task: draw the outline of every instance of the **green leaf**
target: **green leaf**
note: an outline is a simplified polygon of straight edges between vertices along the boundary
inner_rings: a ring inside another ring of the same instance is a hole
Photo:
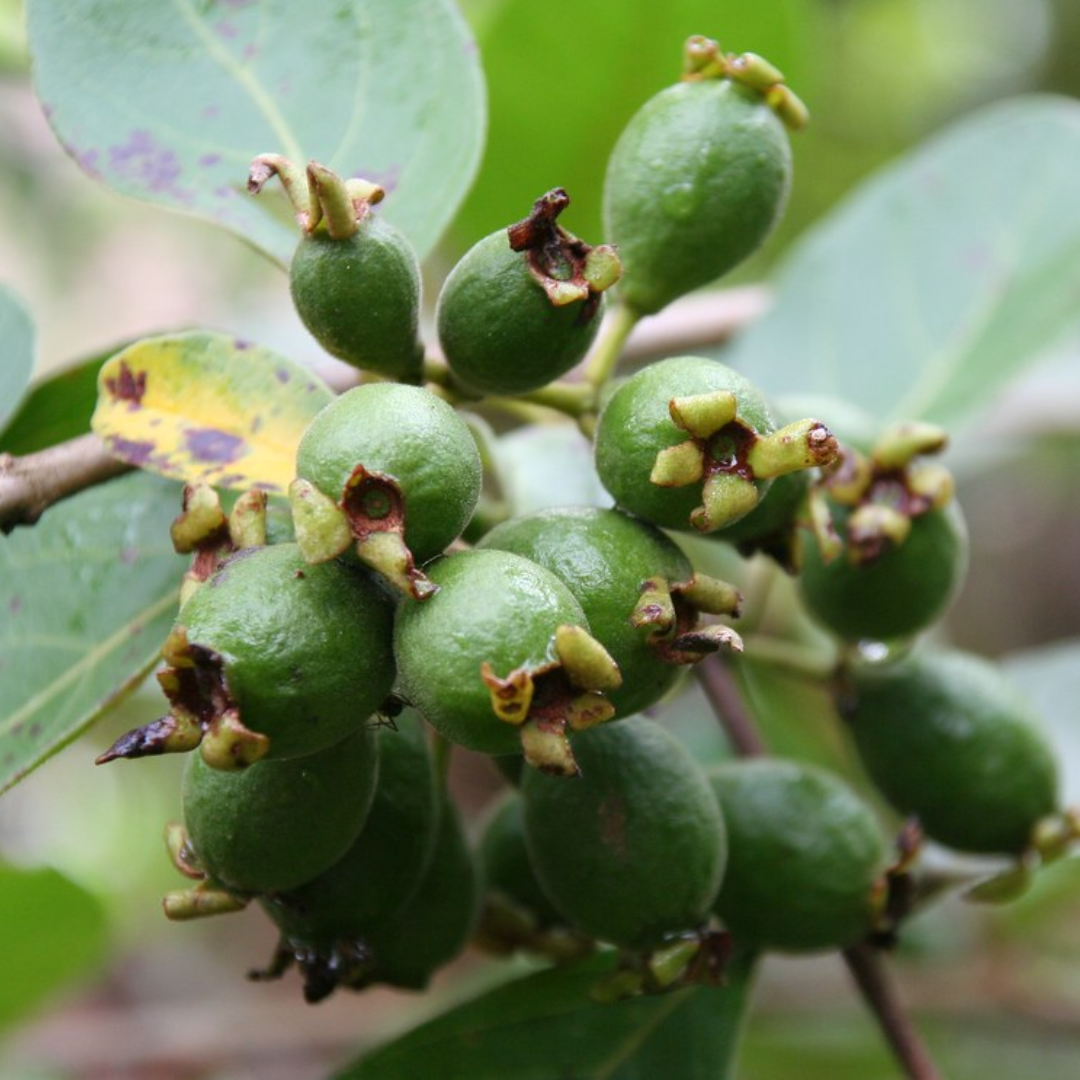
[[[591,444],[574,423],[555,422],[526,425],[502,435],[495,446],[499,480],[510,511],[516,516],[555,506],[581,505],[610,506],[613,501],[602,486],[593,466]]]
[[[660,1077],[677,1077],[681,1080],[722,1080],[731,1075],[750,987],[752,963],[744,959],[732,963],[725,987],[701,987],[603,1005],[592,1002],[588,991],[599,976],[612,969],[612,955],[605,954],[571,967],[545,971],[499,987],[424,1024],[343,1070],[336,1080],[399,1080],[403,1077],[438,1076],[442,1080],[655,1080]]]
[[[90,422],[97,400],[97,377],[103,362],[118,350],[112,349],[58,372],[36,384],[19,406],[0,433],[0,450],[17,455],[29,454],[84,434],[90,429]]]
[[[92,426],[115,456],[131,465],[190,483],[202,482],[233,490],[259,488],[272,493],[284,493],[295,474],[295,455],[301,437],[314,416],[333,399],[333,393],[315,374],[267,349],[220,334],[201,331],[143,339],[112,357],[100,370],[98,403]]]
[[[1078,324],[1080,285],[1080,203],[1075,194],[1075,178],[1080,172],[1080,102],[1048,96],[1015,99],[986,109],[950,127],[867,182],[803,239],[780,272],[772,310],[719,356],[757,380],[769,394],[813,392],[845,397],[880,419],[924,418],[953,428],[1000,394],[1004,386]]]
[[[359,175],[386,187],[385,217],[407,235],[423,258],[448,224],[471,182],[482,148],[485,104],[478,59],[465,25],[450,0],[308,0],[303,4],[280,0],[175,0],[154,3],[143,0],[28,0],[28,25],[38,94],[60,142],[87,173],[124,194],[209,219],[237,233],[281,263],[287,264],[298,237],[283,197],[248,197],[245,186],[250,160],[259,153],[280,152],[302,166],[312,157],[345,176]]]
[[[55,870],[45,868],[26,870],[0,864],[0,909],[3,913],[6,927],[3,968],[5,977],[0,981],[0,1030],[32,1010],[57,989],[84,973],[104,955],[107,935],[107,920],[101,903],[92,895]]]
[[[35,344],[35,333],[33,325],[26,311],[12,292],[4,286],[0,286],[0,430],[16,408],[29,383],[33,365]]]
[[[181,504],[176,486],[137,472],[80,494],[51,509],[33,529],[20,529],[0,541],[0,760],[0,791],[6,790],[88,727],[95,719],[134,688],[153,666],[176,611],[178,586],[185,564],[173,551],[168,529]]]
[[[536,198],[552,187],[563,186],[573,199],[564,224],[591,244],[601,242],[600,205],[606,158],[627,120],[650,95],[679,80],[684,40],[695,33],[719,38],[725,50],[759,52],[783,70],[791,85],[802,93],[808,10],[799,0],[773,0],[768,4],[729,4],[720,9],[714,0],[621,0],[617,3],[581,3],[576,0],[548,0],[541,6],[522,2],[478,5],[472,21],[479,37],[489,89],[491,115],[488,144],[480,174],[458,221],[469,243],[524,216]]]

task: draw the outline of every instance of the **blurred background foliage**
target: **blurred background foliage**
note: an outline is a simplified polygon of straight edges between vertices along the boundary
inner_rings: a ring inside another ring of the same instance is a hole
[[[600,241],[600,189],[606,155],[626,119],[648,95],[677,77],[683,38],[705,32],[733,51],[753,50],[776,62],[812,110],[813,126],[795,139],[796,181],[787,219],[764,253],[738,273],[739,282],[764,278],[789,243],[863,177],[947,123],[985,103],[1022,92],[1080,93],[1080,5],[1074,0],[791,0],[634,0],[587,5],[566,0],[464,0],[462,7],[479,40],[491,100],[488,147],[474,190],[429,266],[431,286],[475,239],[522,216],[537,195],[559,184],[573,197],[566,225],[589,241]],[[92,758],[117,733],[153,718],[161,706],[152,688],[0,801],[0,915],[7,925],[28,925],[19,908],[30,902],[43,938],[0,948],[0,1075],[15,1080],[132,1076],[305,1080],[367,1043],[403,1029],[468,988],[497,978],[473,957],[440,979],[430,999],[381,991],[304,1010],[295,984],[248,985],[242,973],[269,957],[272,935],[255,917],[235,916],[194,929],[165,922],[156,900],[178,882],[162,851],[161,825],[177,815],[177,762],[159,758],[133,768],[93,769]],[[37,322],[39,377],[143,334],[198,324],[250,336],[301,361],[324,362],[293,314],[279,270],[215,228],[123,199],[93,184],[59,150],[32,95],[20,0],[0,0],[0,280],[17,288]],[[1080,1046],[1080,864],[1071,860],[1046,871],[1032,893],[1012,907],[991,911],[951,900],[914,921],[899,953],[899,976],[946,1074],[984,1078],[1074,1077]],[[959,645],[997,655],[1080,636],[1080,589],[1074,563],[1080,544],[1080,353],[1074,342],[1014,390],[997,415],[1029,417],[1027,427],[1008,453],[960,459],[961,498],[976,540],[971,578],[945,629]],[[742,1080],[789,1076],[883,1080],[897,1073],[836,959],[767,962],[748,1034]],[[1065,763],[1067,797],[1080,803],[1080,700],[1075,644],[1057,661],[1043,650],[1034,664],[1011,660],[1015,675],[1044,708]],[[803,757],[807,727],[824,724],[797,687],[772,686],[763,695],[766,727],[775,745]],[[479,810],[497,783],[485,764],[462,754],[453,779],[466,808]],[[702,704],[690,699],[677,723],[708,725]],[[41,981],[10,986],[33,955]]]

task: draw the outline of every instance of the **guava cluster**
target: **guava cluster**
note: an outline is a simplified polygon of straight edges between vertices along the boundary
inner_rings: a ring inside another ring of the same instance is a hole
[[[564,378],[596,347],[606,306],[637,321],[742,263],[769,235],[786,201],[791,165],[785,124],[795,107],[771,74],[693,38],[687,79],[650,100],[630,122],[609,162],[604,195],[607,244],[590,248],[557,222],[569,199],[559,188],[538,199],[525,218],[480,240],[447,275],[433,312],[440,360],[420,345],[420,276],[407,242],[342,181],[357,227],[305,231],[292,266],[292,294],[303,320],[326,349],[366,373],[314,418],[297,449],[289,531],[237,542],[224,511],[196,536],[196,559],[158,674],[168,714],[120,740],[106,758],[187,750],[180,825],[169,832],[174,863],[193,883],[165,899],[176,920],[256,905],[277,925],[281,943],[257,979],[299,969],[308,1001],[378,983],[419,990],[472,939],[497,954],[523,949],[558,963],[609,946],[623,957],[616,977],[598,992],[614,998],[718,978],[729,949],[807,952],[886,938],[894,931],[912,852],[889,842],[905,818],[916,831],[956,850],[1024,858],[1058,808],[1054,762],[1029,717],[988,661],[920,644],[963,582],[967,540],[934,428],[901,425],[845,434],[814,418],[782,415],[751,380],[712,358],[665,356],[615,379],[606,371],[580,413],[607,505],[566,505],[550,490],[541,509],[519,514],[499,486],[499,440],[473,415],[489,399],[521,398]],[[664,717],[692,670],[754,652],[740,636],[741,589],[694,566],[711,546],[735,567],[752,558],[796,578],[795,604],[833,640],[837,664],[827,683],[874,790],[814,764],[759,756],[701,763]],[[506,781],[506,792],[470,836],[447,783],[447,757],[455,747],[489,756]]]

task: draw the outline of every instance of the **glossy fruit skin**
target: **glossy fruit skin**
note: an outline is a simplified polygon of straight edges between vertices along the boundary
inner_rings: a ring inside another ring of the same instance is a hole
[[[363,826],[373,800],[378,770],[378,752],[373,732],[366,726],[335,745],[308,756],[282,761],[260,761],[240,771],[224,771],[208,767],[199,755],[188,756],[182,782],[183,818],[189,841],[201,867],[213,882],[243,893],[266,893],[296,888],[329,868],[348,850]]]
[[[789,761],[762,758],[721,764],[709,770],[708,776],[722,809],[728,830],[729,866],[713,909],[738,942],[750,947],[797,953],[845,947],[865,936],[871,928],[873,887],[888,864],[888,849],[871,809],[839,778],[815,767]]]
[[[638,716],[589,729],[577,736],[573,747],[583,775],[572,781],[528,769],[522,785],[526,838],[532,865],[544,891],[571,924],[585,934],[632,950],[651,949],[668,935],[693,930],[705,921],[723,876],[727,850],[723,820],[708,781],[686,750],[655,722]]]
[[[679,674],[678,666],[664,662],[647,644],[647,630],[634,628],[628,620],[639,598],[643,581],[660,575],[671,584],[688,581],[694,573],[689,561],[675,543],[652,525],[616,510],[587,507],[562,507],[510,519],[489,531],[477,546],[515,552],[554,572],[570,589],[583,608],[591,633],[605,646],[623,673],[623,685],[607,694],[618,716],[626,716],[651,706],[672,687]]]
[[[710,283],[740,263],[763,243],[783,213],[791,181],[790,144],[782,123],[760,95],[725,79],[707,79],[673,85],[650,98],[629,121],[609,158],[604,188],[605,238],[616,246],[623,264],[622,298],[641,314],[653,314],[674,299]]]
[[[297,473],[335,501],[340,501],[346,482],[358,465],[391,476],[401,487],[406,505],[405,542],[420,563],[443,551],[464,529],[478,502],[482,474],[479,452],[466,424],[448,404],[422,388],[393,383],[364,384],[345,392],[319,412],[303,436],[297,454]]]
[[[464,255],[445,280],[438,301],[436,317],[438,337],[450,369],[463,386],[476,393],[519,394],[543,386],[569,371],[587,352],[600,326],[603,303],[586,311],[584,300],[555,307],[529,270],[526,253],[512,250],[505,228],[482,239]]]
[[[476,751],[503,755],[521,752],[518,726],[499,719],[493,712],[488,688],[480,676],[481,664],[488,661],[500,678],[520,667],[537,668],[554,662],[554,633],[560,624],[588,627],[582,608],[565,584],[551,572],[521,556],[503,551],[474,549],[451,554],[424,569],[440,590],[424,603],[399,605],[395,622],[394,644],[402,693],[442,735],[454,743]]]
[[[523,799],[515,790],[506,793],[490,811],[484,825],[477,853],[486,890],[498,892],[534,917],[538,927],[545,928],[564,924],[564,918],[540,885],[528,854],[525,836]]]
[[[902,543],[868,563],[854,563],[845,553],[826,565],[815,540],[809,537],[804,547],[799,579],[800,590],[810,614],[844,641],[884,641],[912,636],[929,627],[944,615],[965,579],[968,560],[967,528],[956,501],[941,509],[933,509],[912,519],[911,531]],[[846,547],[846,523],[848,511],[832,503],[835,527]]]
[[[690,515],[701,502],[701,484],[691,484],[680,487],[660,487],[649,480],[658,452],[686,441],[687,433],[675,425],[668,410],[672,398],[729,390],[738,397],[737,419],[763,435],[775,430],[769,408],[760,391],[748,380],[723,364],[701,357],[684,356],[665,359],[646,366],[621,384],[607,401],[599,417],[595,441],[595,463],[602,483],[621,507],[661,527],[691,532]],[[764,495],[772,481],[756,481],[760,493]]]
[[[322,230],[304,236],[294,253],[290,267],[291,298],[305,326],[328,353],[359,368],[400,379],[418,379],[422,371],[423,349],[419,336],[421,283],[418,260],[406,238],[377,214],[366,213],[351,238],[335,239]]]
[[[332,745],[364,724],[390,692],[395,675],[392,648],[393,603],[366,570],[335,560],[310,567],[295,544],[285,543],[239,551],[185,602],[175,624],[185,630],[188,643],[220,654],[224,680],[245,726],[270,738],[267,759],[283,759],[311,753]]]
[[[445,796],[441,802],[437,836],[432,857],[419,886],[409,901],[392,917],[372,927],[366,937],[372,953],[372,963],[368,974],[356,987],[383,982],[404,989],[424,990],[434,972],[457,956],[467,944],[478,918],[481,886],[477,865],[469,847],[457,806]]]
[[[427,747],[424,725],[414,710],[408,710],[395,720],[396,729],[382,725],[376,732],[379,764],[378,779],[370,809],[360,833],[344,855],[323,873],[295,889],[275,895],[263,905],[292,944],[329,953],[337,940],[363,941],[369,927],[392,916],[417,890],[433,853],[439,818],[439,803],[432,759]]]
[[[916,653],[893,663],[856,666],[851,673],[853,695],[844,710],[860,756],[876,786],[900,813],[917,815],[927,835],[963,852],[1016,854],[1027,848],[1036,822],[1058,809],[1058,780],[1055,759],[1040,732],[1030,708],[992,662],[970,653],[941,649]]]

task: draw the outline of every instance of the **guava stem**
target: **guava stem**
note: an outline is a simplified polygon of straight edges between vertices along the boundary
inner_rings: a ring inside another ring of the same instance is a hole
[[[803,645],[766,635],[744,638],[747,651],[755,660],[784,671],[818,681],[829,678],[837,667],[835,658]]]
[[[909,1080],[941,1080],[941,1075],[936,1068],[904,1005],[899,998],[894,984],[878,950],[866,943],[860,943],[843,951],[844,960],[864,999],[876,1018],[883,1033]]]
[[[710,657],[695,666],[695,674],[716,716],[729,740],[739,756],[748,757],[768,755],[768,749],[743,701],[730,667],[718,658]]]
[[[843,957],[865,1002],[877,1021],[898,1062],[909,1080],[941,1080],[941,1075],[934,1065],[895,987],[878,949],[867,941],[843,950]],[[719,658],[709,658],[696,666],[695,673],[716,716],[739,757],[767,756],[768,750],[744,702],[731,667]]]
[[[612,313],[604,325],[600,337],[590,353],[585,365],[583,373],[585,381],[598,391],[609,381],[613,374],[623,348],[631,332],[642,315],[624,302],[616,305]]]
[[[576,419],[584,414],[595,410],[596,400],[596,389],[591,383],[583,382],[555,381],[543,387],[517,395],[519,400],[554,409]]]
[[[432,735],[431,749],[437,788],[441,796],[445,797],[447,793],[449,771],[453,745],[450,741],[438,732],[433,730]]]

